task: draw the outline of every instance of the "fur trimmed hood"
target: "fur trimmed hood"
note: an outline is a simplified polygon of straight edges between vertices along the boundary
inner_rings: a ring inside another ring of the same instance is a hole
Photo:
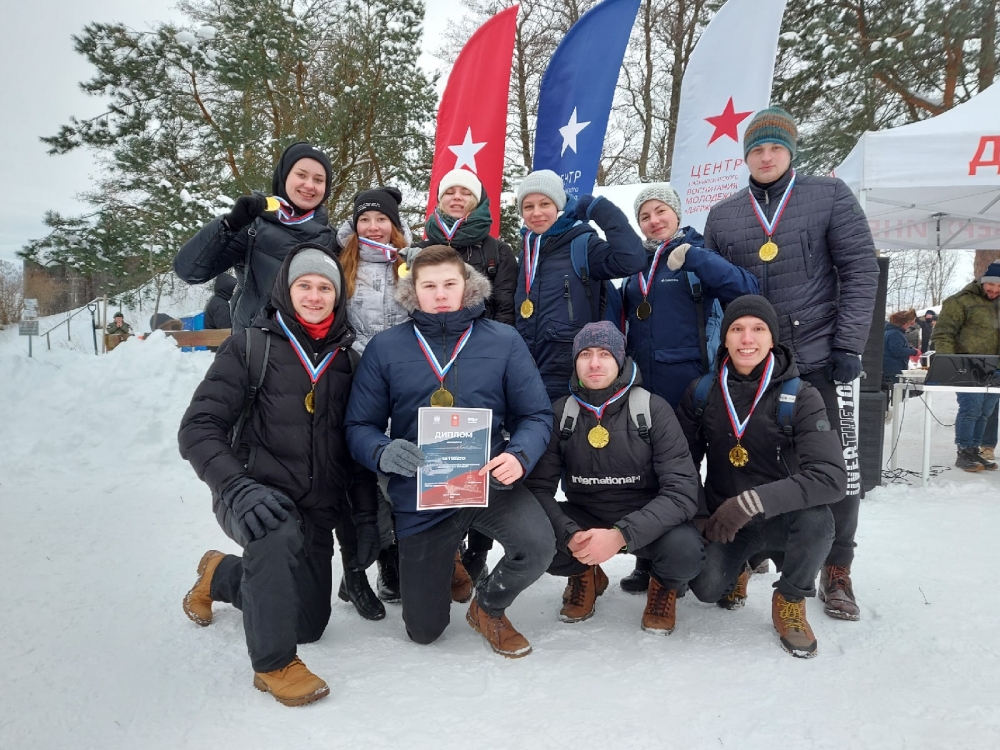
[[[462,304],[464,310],[484,303],[491,296],[492,288],[487,277],[466,263],[466,284]],[[408,275],[396,282],[395,300],[409,313],[419,309],[414,283],[412,275]]]

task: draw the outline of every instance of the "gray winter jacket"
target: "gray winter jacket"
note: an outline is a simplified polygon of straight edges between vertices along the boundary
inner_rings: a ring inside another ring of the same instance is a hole
[[[772,239],[779,247],[777,258],[765,264],[757,253],[767,238],[751,204],[751,192],[770,220],[791,177],[792,169],[765,190],[755,183],[711,207],[704,232],[705,246],[716,250],[729,261],[754,273],[760,281],[761,294],[771,302],[779,316],[779,340],[792,348],[801,373],[809,373],[825,367],[833,347],[858,354],[864,350],[870,329],[878,278],[878,270],[873,239],[864,212],[842,179],[797,174],[793,191]]]

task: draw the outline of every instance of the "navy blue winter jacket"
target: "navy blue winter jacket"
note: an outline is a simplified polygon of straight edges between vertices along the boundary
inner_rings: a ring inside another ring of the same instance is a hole
[[[895,382],[896,375],[908,368],[909,357],[916,355],[919,352],[908,344],[905,334],[902,328],[887,322],[884,329],[882,380],[889,383]]]
[[[488,279],[467,265],[468,278],[462,310],[431,315],[417,309],[412,277],[397,281],[396,299],[410,312],[411,320],[377,334],[366,346],[353,385],[346,416],[347,439],[351,453],[359,463],[377,472],[382,450],[395,438],[417,443],[417,409],[429,405],[430,396],[440,386],[416,339],[413,327],[418,327],[442,365],[449,360],[460,336],[474,323],[473,333],[444,380],[444,386],[454,395],[456,407],[492,408],[492,457],[504,451],[512,453],[523,465],[526,477],[546,450],[552,427],[551,403],[522,339],[512,327],[484,318],[484,300],[491,290]],[[416,511],[417,479],[390,474],[388,491],[395,513],[397,537],[404,538],[436,525],[456,511],[452,510]],[[502,428],[510,434],[509,444],[503,441]],[[391,420],[390,435],[384,434]]]
[[[701,336],[697,312],[687,274],[693,272],[701,282],[705,321],[709,319],[715,298],[725,304],[742,295],[760,293],[757,279],[751,273],[728,262],[717,253],[704,248],[703,237],[693,228],[685,226],[683,236],[672,240],[661,254],[647,299],[653,312],[646,320],[638,320],[637,309],[643,299],[638,274],[628,277],[623,286],[624,306],[627,318],[627,340],[626,353],[638,364],[645,388],[665,399],[675,410],[690,381],[704,374],[701,355]],[[683,267],[675,271],[668,268],[667,258],[672,250],[684,243],[690,244]],[[642,274],[648,273],[656,247],[647,252],[647,265]]]
[[[586,324],[601,319],[599,308],[601,281],[625,277],[642,270],[646,261],[646,252],[621,210],[608,200],[598,197],[588,207],[586,218],[594,220],[606,234],[607,241],[601,239],[589,224],[574,220],[577,203],[575,197],[569,196],[562,216],[543,238],[537,269],[529,296],[535,306],[531,317],[525,318],[520,315],[521,306],[526,298],[523,248],[521,255],[515,301],[516,328],[526,343],[552,401],[568,393],[570,379],[573,373],[572,342],[577,332]],[[588,252],[591,296],[589,300],[584,285],[574,270],[570,252],[573,238],[583,234],[588,235]]]

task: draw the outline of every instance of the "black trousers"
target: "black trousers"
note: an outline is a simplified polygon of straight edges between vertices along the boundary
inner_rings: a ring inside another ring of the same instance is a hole
[[[706,557],[701,536],[693,524],[687,522],[671,529],[647,545],[631,552],[638,558],[650,560],[652,565],[651,573],[664,588],[684,591],[689,583],[701,570]],[[610,529],[618,519],[610,522],[598,518],[581,506],[566,502],[560,502],[560,510],[584,530],[599,528]],[[572,576],[585,572],[590,566],[580,562],[567,551],[558,549],[547,572],[553,576]]]
[[[291,517],[260,540],[248,542],[234,524],[222,530],[244,548],[242,557],[227,554],[218,565],[211,584],[211,596],[213,600],[229,603],[242,611],[248,651],[255,672],[269,672],[287,666],[296,655],[296,644],[314,642],[321,637],[331,617],[333,536],[332,519],[301,514]]]
[[[428,644],[436,640],[450,623],[451,583],[456,550],[470,529],[475,529],[498,541],[504,548],[504,556],[477,589],[476,596],[479,606],[492,616],[500,616],[518,595],[542,575],[551,562],[555,549],[554,533],[546,515],[533,495],[519,483],[508,490],[492,490],[488,508],[462,508],[430,528],[398,540],[402,615],[409,637],[417,643]]]
[[[732,543],[711,542],[707,547],[704,566],[701,572],[690,584],[691,590],[700,601],[711,603],[717,601],[732,591],[744,566],[750,558],[761,552],[783,552],[781,575],[775,586],[784,596],[798,599],[815,595],[815,582],[817,574],[827,555],[834,537],[834,521],[830,506],[824,505],[787,513],[768,519],[758,516],[741,529]]]
[[[829,506],[835,522],[835,539],[824,564],[840,566],[850,566],[854,558],[856,545],[855,540],[858,524],[860,505],[864,492],[861,483],[856,429],[852,426],[849,433],[842,429],[844,422],[853,418],[856,407],[852,396],[837,394],[838,385],[825,377],[825,372],[821,370],[803,375],[803,379],[818,389],[825,403],[829,421],[840,437],[848,469],[848,491],[843,499]],[[843,385],[845,390],[851,386]]]

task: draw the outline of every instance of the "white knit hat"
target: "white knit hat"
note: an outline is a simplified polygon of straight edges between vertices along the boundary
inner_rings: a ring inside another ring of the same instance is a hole
[[[540,170],[529,173],[522,181],[516,191],[518,213],[522,213],[522,205],[524,198],[530,194],[541,194],[551,199],[559,211],[563,210],[567,201],[567,197],[562,178],[552,170]]]
[[[443,195],[448,188],[457,186],[466,188],[473,194],[477,202],[480,202],[482,198],[482,185],[476,175],[468,170],[459,168],[452,170],[444,175],[438,185],[438,200],[440,201]]]

